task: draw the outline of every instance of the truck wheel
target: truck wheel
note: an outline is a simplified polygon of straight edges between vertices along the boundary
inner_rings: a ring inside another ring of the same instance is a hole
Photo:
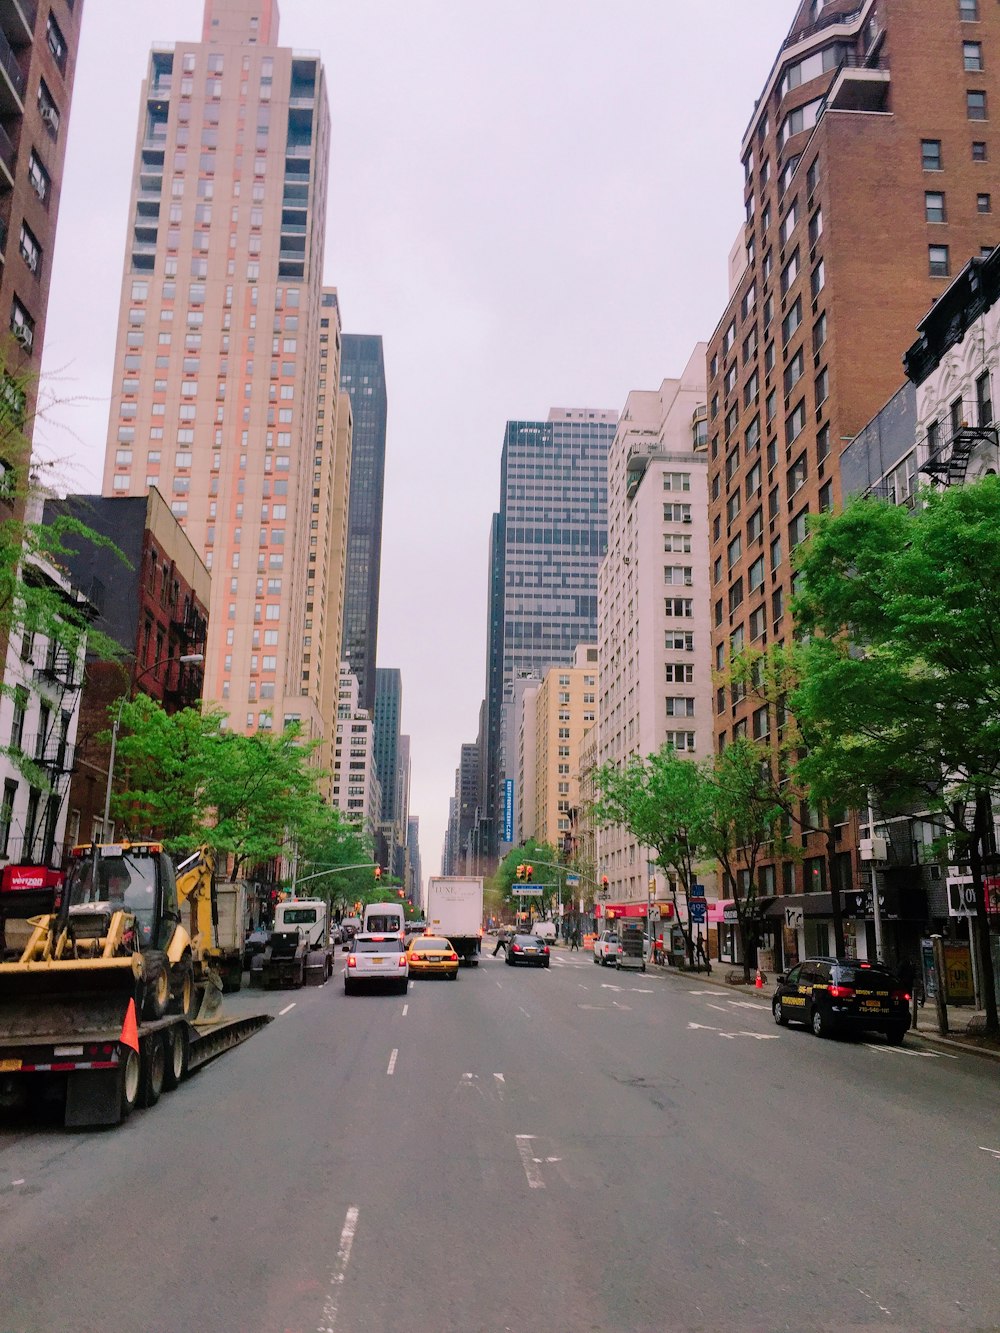
[[[198,998],[194,980],[193,962],[190,954],[186,954],[175,969],[175,986],[176,996],[173,1007],[174,1011],[189,1021],[193,1021],[197,1011],[198,1003]]]
[[[146,965],[149,970],[145,983],[142,1008],[142,1017],[154,1021],[164,1017],[168,1010],[171,998],[171,989],[169,967],[166,957],[161,952],[151,952],[146,954]]]
[[[139,1104],[144,1107],[152,1107],[158,1102],[164,1086],[166,1060],[164,1042],[160,1032],[154,1032],[141,1042],[141,1083]]]
[[[119,1086],[120,1092],[119,1107],[121,1120],[127,1119],[138,1103],[142,1085],[142,1064],[139,1053],[130,1047],[123,1047],[125,1054],[119,1069]]]
[[[175,1089],[186,1075],[188,1063],[188,1036],[186,1028],[178,1024],[167,1029],[164,1033],[165,1055],[165,1064],[163,1084],[164,1089],[168,1091]]]
[[[263,954],[258,954],[253,957],[250,966],[249,983],[251,987],[263,987]]]

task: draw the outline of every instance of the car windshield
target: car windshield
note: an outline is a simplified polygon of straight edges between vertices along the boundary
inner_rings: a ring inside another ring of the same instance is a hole
[[[283,920],[289,924],[302,924],[315,923],[317,919],[317,912],[315,908],[310,909],[286,909],[283,913]]]
[[[398,931],[401,927],[401,920],[399,916],[395,915],[368,916],[367,927],[370,931],[379,932]]]
[[[525,935],[521,934],[514,937],[514,942],[525,947],[536,947],[545,943],[536,936]]]
[[[395,938],[389,938],[381,940],[366,939],[356,939],[354,947],[356,953],[382,954],[396,952],[400,952],[402,948],[401,942]]]
[[[444,939],[431,937],[425,937],[414,941],[412,947],[414,951],[426,952],[435,951],[451,951],[452,947],[449,941]]]

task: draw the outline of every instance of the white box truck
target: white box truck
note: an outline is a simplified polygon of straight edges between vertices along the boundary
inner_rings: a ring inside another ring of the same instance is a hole
[[[465,964],[473,966],[478,964],[482,935],[483,907],[483,879],[478,877],[443,876],[428,878],[425,916],[429,933],[446,937]]]

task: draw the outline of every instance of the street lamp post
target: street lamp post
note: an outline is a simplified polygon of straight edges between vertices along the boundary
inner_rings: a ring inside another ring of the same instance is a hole
[[[131,699],[131,686],[129,692],[122,696],[113,725],[109,758],[107,781],[101,834],[102,840],[106,839],[110,816],[110,808],[114,768],[116,758],[117,742],[124,705]],[[177,661],[179,665],[200,663],[204,661],[204,653],[184,654],[177,658],[169,657],[159,659],[143,668],[137,675],[132,683],[132,687],[147,673],[166,663]]]

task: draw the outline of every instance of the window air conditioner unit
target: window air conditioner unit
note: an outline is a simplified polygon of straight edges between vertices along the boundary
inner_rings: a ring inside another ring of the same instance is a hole
[[[40,115],[42,120],[53,132],[57,132],[59,127],[59,115],[55,108],[50,106],[42,106],[40,109]]]
[[[37,254],[22,248],[21,252],[26,264],[33,273],[38,271],[38,259]]]
[[[685,515],[682,519],[682,523],[692,523],[692,515]]]
[[[33,331],[26,325],[18,323],[12,325],[12,333],[19,343],[25,348],[30,350],[33,343]]]

